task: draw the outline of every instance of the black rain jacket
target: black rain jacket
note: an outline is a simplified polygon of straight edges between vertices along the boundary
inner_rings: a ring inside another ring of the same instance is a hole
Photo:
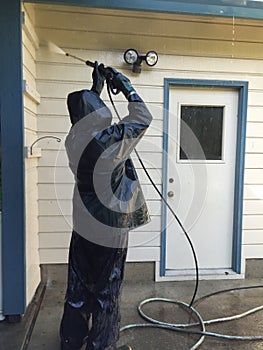
[[[148,223],[150,219],[143,193],[133,164],[130,155],[133,150],[142,137],[152,121],[152,116],[142,100],[137,94],[131,95],[128,104],[128,115],[119,122],[112,124],[112,116],[110,111],[97,94],[88,90],[72,92],[68,97],[68,105],[72,126],[65,143],[70,167],[76,180],[73,199],[73,229],[82,236],[98,244],[109,246],[114,246],[118,244],[115,240],[117,233],[125,232]]]

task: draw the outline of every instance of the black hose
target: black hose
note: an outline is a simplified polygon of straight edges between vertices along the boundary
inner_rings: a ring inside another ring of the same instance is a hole
[[[194,260],[195,266],[195,273],[196,277],[195,282],[195,287],[191,301],[189,305],[191,307],[194,303],[197,294],[199,283],[199,270],[197,256],[192,242],[189,235],[184,227],[182,223],[173,209],[164,197],[152,179],[141,158],[137,150],[135,148],[134,150],[136,155],[144,171],[151,183],[154,188],[162,200],[171,212],[181,228],[187,239],[191,248]],[[107,90],[109,97],[110,101],[119,120],[121,120],[121,118],[116,107],[112,98],[111,91],[109,84],[107,82]]]

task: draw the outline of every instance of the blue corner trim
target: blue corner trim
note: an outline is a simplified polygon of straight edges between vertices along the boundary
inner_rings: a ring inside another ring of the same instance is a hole
[[[167,178],[168,158],[168,132],[169,132],[168,128],[169,122],[168,124],[169,118],[169,79],[164,79],[164,109],[163,142],[163,155],[162,174],[162,178],[165,179]],[[162,217],[161,236],[160,269],[160,276],[165,276],[166,267],[165,261],[166,263],[166,225],[167,221],[166,216],[166,212],[167,208],[164,202],[162,204]],[[164,198],[166,198],[167,190],[167,181],[163,181],[162,190],[162,194]]]
[[[244,177],[245,161],[246,130],[248,93],[248,83],[243,81],[243,85],[240,87],[239,94],[238,117],[237,136],[236,163],[235,184],[234,211],[234,218],[235,216],[234,224],[233,233],[234,231],[233,240],[233,245],[232,266],[234,271],[241,274],[241,264],[242,242],[242,228],[243,206]]]
[[[25,312],[26,297],[25,266],[25,220],[24,181],[24,161],[23,154],[24,136],[23,113],[22,66],[21,2],[16,0],[0,1],[0,33],[1,37],[0,74],[0,109],[2,152],[2,240],[3,296],[3,307],[5,315],[22,314]]]
[[[232,261],[232,269],[237,273],[241,273],[242,234],[243,208],[243,195],[244,179],[245,157],[246,129],[248,92],[248,82],[244,81],[212,80],[184,79],[164,78],[164,128],[163,147],[164,151],[163,168],[163,195],[166,199],[167,190],[168,142],[167,134],[168,136],[169,104],[169,95],[170,87],[175,86],[196,86],[211,87],[211,86],[224,88],[228,87],[237,89],[239,93],[238,106],[237,141],[236,152],[235,183],[234,205],[233,236]],[[165,276],[166,272],[166,222],[167,208],[163,202],[162,209],[162,217],[161,248],[160,276]]]
[[[95,0],[24,0],[24,2],[37,3],[44,3],[48,4],[82,6],[88,7],[130,10],[149,11],[153,12],[176,13],[196,15],[207,15],[225,17],[237,17],[244,18],[263,19],[263,8],[262,3],[258,2],[259,1],[248,0],[246,5],[237,6],[236,1],[232,0],[225,1],[221,0],[141,0]]]

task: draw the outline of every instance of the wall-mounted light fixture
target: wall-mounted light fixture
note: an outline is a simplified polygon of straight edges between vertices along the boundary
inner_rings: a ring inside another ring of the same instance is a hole
[[[124,55],[124,59],[127,64],[133,65],[132,71],[136,73],[140,73],[141,71],[141,64],[143,60],[145,61],[148,66],[153,66],[157,63],[158,59],[158,54],[154,51],[150,51],[145,54],[147,55],[139,55],[137,51],[134,49],[129,49],[125,51]]]

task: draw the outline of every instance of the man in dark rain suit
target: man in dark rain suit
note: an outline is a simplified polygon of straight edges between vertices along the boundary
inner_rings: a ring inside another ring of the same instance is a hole
[[[145,224],[150,221],[149,215],[136,172],[130,158],[130,154],[145,132],[152,121],[152,117],[144,103],[132,86],[128,78],[119,73],[115,74],[112,82],[114,87],[123,93],[128,101],[128,115],[117,124],[112,124],[112,117],[110,111],[99,97],[103,87],[105,79],[96,62],[93,74],[93,85],[91,89],[73,92],[68,97],[68,107],[72,126],[65,143],[71,169],[75,177],[75,186],[73,200],[73,229],[69,255],[68,282],[63,315],[60,328],[61,344],[61,350],[78,350],[86,342],[86,350],[117,350],[116,344],[119,338],[119,324],[120,320],[119,305],[119,297],[127,251],[127,241],[128,231]],[[131,350],[130,346],[125,345],[117,349]]]

